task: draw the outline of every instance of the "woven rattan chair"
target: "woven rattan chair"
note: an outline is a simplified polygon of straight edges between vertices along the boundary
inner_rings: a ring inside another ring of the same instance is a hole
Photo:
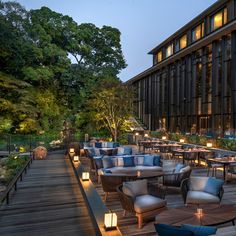
[[[148,188],[148,195],[143,196],[144,198],[150,196],[155,197],[162,203],[159,207],[153,208],[147,211],[141,212],[137,212],[136,207],[136,199],[140,197],[140,196],[136,198],[131,197],[125,194],[122,189],[123,185],[121,185],[117,187],[117,191],[119,196],[122,207],[124,211],[124,216],[125,216],[127,211],[135,215],[138,219],[138,227],[142,229],[143,222],[143,218],[154,217],[159,213],[165,209],[166,209],[166,201],[164,200],[165,196],[165,190],[159,187],[153,185],[149,185]],[[142,201],[148,203],[148,198],[147,201]]]

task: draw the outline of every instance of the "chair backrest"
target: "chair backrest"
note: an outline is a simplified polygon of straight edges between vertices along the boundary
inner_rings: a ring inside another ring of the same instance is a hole
[[[122,176],[111,174],[103,174],[105,175],[100,175],[101,182],[104,192],[116,192],[116,188],[123,183],[124,179],[124,177]]]
[[[197,191],[204,191],[206,185],[209,178],[210,177],[202,177],[204,176],[198,177],[194,176],[194,177],[189,178],[189,183],[188,181],[189,188],[190,190]]]

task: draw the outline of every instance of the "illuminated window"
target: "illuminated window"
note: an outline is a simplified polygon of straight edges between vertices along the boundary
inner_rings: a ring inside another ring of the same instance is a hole
[[[162,52],[161,51],[157,53],[157,62],[161,62],[162,60]]]
[[[187,35],[185,35],[181,37],[180,40],[180,49],[182,49],[186,47],[187,45]]]
[[[168,57],[172,55],[173,53],[173,44],[171,44],[167,47],[166,52],[166,57]]]
[[[227,23],[227,10],[225,7],[224,9],[212,16],[211,21],[211,29],[212,31],[217,29],[221,27],[225,24]]]
[[[204,35],[204,23],[203,23],[199,25],[193,29],[192,34],[192,40],[193,42],[198,40],[201,39]]]

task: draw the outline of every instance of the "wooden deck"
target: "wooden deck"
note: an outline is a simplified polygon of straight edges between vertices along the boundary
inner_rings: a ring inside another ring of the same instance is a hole
[[[118,225],[120,230],[123,235],[128,236],[146,236],[157,235],[154,228],[154,220],[150,220],[144,223],[143,229],[137,229],[137,218],[132,215],[128,214],[123,218],[123,210],[119,201],[117,193],[110,193],[106,203],[107,207],[117,213],[118,217]],[[225,192],[223,198],[222,203],[227,204],[236,204],[236,178],[231,183],[227,183],[224,187]],[[169,189],[167,194],[166,199],[168,203],[168,207],[172,208],[177,207],[184,206],[182,198],[180,192],[176,189]],[[194,168],[192,175],[202,176],[206,176],[206,169],[202,168]],[[95,181],[93,181],[96,188],[103,200],[105,195],[102,189],[102,186]],[[171,161],[167,160],[164,164],[164,169],[172,169],[175,164]],[[83,164],[88,166],[86,158],[83,158]],[[218,172],[219,176],[217,177],[222,177],[222,173]],[[229,226],[230,224],[221,226]]]
[[[5,205],[1,207],[0,214],[0,235],[3,236],[7,235],[11,236],[44,235],[75,235],[80,236],[87,235],[91,236],[96,235],[89,214],[72,169],[69,160],[65,160],[63,153],[54,152],[45,160],[35,160],[26,176],[24,176],[23,181],[18,183],[18,190],[13,194],[8,206]]]

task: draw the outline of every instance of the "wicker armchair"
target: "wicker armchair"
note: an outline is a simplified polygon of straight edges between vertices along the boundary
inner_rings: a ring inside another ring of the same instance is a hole
[[[138,228],[142,228],[143,222],[143,218],[154,217],[159,213],[165,209],[166,209],[166,201],[164,200],[165,196],[165,190],[157,186],[153,185],[148,185],[148,195],[139,196],[134,198],[134,197],[129,196],[123,192],[123,185],[118,185],[117,190],[122,207],[124,210],[124,215],[125,217],[127,211],[133,214],[138,218]],[[149,205],[144,211],[140,211],[137,206],[140,197],[143,197],[142,202],[142,204],[149,204]],[[149,197],[150,197],[155,200],[155,199],[160,203],[155,205],[153,202],[153,207],[151,206],[150,208],[150,204]],[[146,202],[145,198],[147,198]]]
[[[112,174],[106,173],[108,174],[100,175],[100,179],[102,186],[104,193],[105,191],[105,196],[104,201],[106,201],[108,196],[108,193],[112,192],[116,192],[117,186],[121,185],[125,180],[126,182],[126,177],[124,176],[113,174]]]
[[[181,187],[181,184],[183,180],[189,178],[191,174],[192,170],[190,167],[188,170],[181,172],[174,173],[176,172],[174,172],[169,174],[165,174],[163,177],[163,186],[170,187]]]
[[[221,201],[223,196],[224,192],[223,186],[221,186],[217,194],[213,194],[206,191],[205,192],[205,187],[209,178],[214,178],[210,177],[190,177],[192,178],[184,179],[181,184],[181,189],[182,195],[185,205],[192,204],[198,204],[196,205],[205,204],[220,204]]]

